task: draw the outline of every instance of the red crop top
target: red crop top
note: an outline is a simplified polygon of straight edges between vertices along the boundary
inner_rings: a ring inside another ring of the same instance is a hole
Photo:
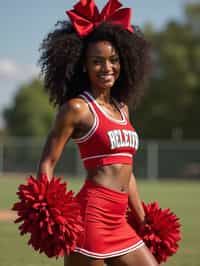
[[[81,157],[83,161],[85,168],[95,168],[101,166],[118,163],[123,164],[133,164],[133,156],[138,148],[138,136],[135,130],[130,123],[126,117],[124,113],[116,102],[116,106],[119,110],[121,114],[122,120],[115,119],[109,116],[101,107],[89,92],[85,91],[79,96],[87,102],[94,116],[94,122],[89,132],[82,137],[74,139],[75,143],[78,145]]]

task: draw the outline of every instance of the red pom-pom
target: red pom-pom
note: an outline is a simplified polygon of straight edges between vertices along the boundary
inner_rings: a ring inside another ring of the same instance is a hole
[[[145,212],[146,218],[145,224],[140,225],[136,222],[137,218],[135,213],[131,211],[128,212],[128,221],[133,228],[135,229],[138,234],[143,240],[157,260],[158,263],[165,262],[169,256],[172,256],[177,251],[179,246],[177,242],[181,239],[180,232],[180,225],[179,220],[175,214],[171,212],[170,208],[164,209],[160,208],[157,202],[156,202],[145,205],[143,202],[143,207]]]
[[[33,246],[36,251],[37,249],[40,253],[44,252],[48,257],[59,256],[63,256],[65,252],[69,255],[70,252],[73,251],[79,238],[83,230],[81,217],[80,214],[80,207],[78,203],[75,199],[72,191],[66,192],[66,183],[61,183],[61,178],[54,177],[49,181],[46,175],[42,175],[39,180],[31,176],[28,179],[26,185],[20,185],[17,193],[20,201],[14,204],[13,210],[17,211],[19,217],[14,223],[23,222],[19,227],[21,235],[28,233],[31,235],[28,244]]]

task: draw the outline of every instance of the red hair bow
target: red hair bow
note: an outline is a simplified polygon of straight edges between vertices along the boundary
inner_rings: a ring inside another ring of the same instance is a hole
[[[66,14],[69,16],[72,23],[76,31],[80,37],[82,37],[86,36],[91,32],[100,24],[105,21],[110,21],[111,23],[120,25],[125,29],[133,33],[133,29],[130,22],[131,18],[131,9],[129,8],[122,8],[121,9],[122,5],[118,0],[109,0],[108,2],[100,13],[94,1],[95,0],[81,0],[76,4],[74,5],[73,10],[66,11]]]

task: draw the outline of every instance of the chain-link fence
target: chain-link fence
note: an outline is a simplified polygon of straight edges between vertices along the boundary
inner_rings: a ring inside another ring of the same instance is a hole
[[[200,178],[200,141],[181,141],[177,142],[171,141],[140,141],[140,147],[134,162],[134,173],[139,177],[154,179],[159,178]],[[1,175],[8,173],[30,173],[34,174],[36,172],[38,161],[39,160],[44,143],[44,139],[32,138],[8,138],[5,140],[0,142],[0,171]],[[85,173],[79,155],[77,148],[73,142],[69,142],[66,146],[56,168],[56,173],[71,176],[84,176]]]

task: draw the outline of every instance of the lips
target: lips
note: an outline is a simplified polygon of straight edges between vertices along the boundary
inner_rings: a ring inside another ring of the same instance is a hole
[[[114,74],[104,74],[97,76],[101,79],[105,80],[109,80],[114,78]]]

